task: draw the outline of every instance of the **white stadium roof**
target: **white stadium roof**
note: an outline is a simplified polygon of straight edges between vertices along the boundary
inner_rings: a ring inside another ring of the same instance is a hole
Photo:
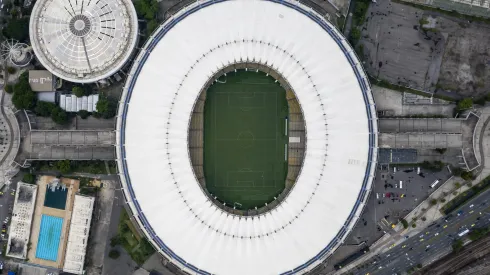
[[[130,0],[38,0],[35,4],[30,19],[30,40],[38,60],[51,72],[61,78],[74,82],[85,83],[94,82],[110,76],[119,70],[130,56],[138,40],[138,24],[136,12]]]
[[[295,1],[243,0],[219,1],[198,1],[180,11],[164,23],[151,37],[135,61],[125,86],[119,110],[117,129],[117,144],[118,164],[126,198],[137,221],[154,246],[180,268],[192,274],[258,275],[263,274],[301,274],[318,265],[342,243],[360,215],[371,188],[377,154],[377,129],[375,107],[367,78],[352,49],[342,35],[318,14]],[[295,185],[287,197],[273,210],[257,216],[239,216],[231,214],[214,205],[203,191],[194,175],[188,151],[188,127],[195,102],[206,82],[223,68],[235,63],[253,62],[267,65],[282,75],[293,89],[302,107],[306,123],[307,139],[304,165]]]

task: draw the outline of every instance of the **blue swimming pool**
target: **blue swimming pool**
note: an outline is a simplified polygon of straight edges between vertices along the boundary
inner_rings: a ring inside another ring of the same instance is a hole
[[[60,242],[63,220],[63,218],[45,215],[42,215],[38,241],[36,251],[36,258],[53,261],[57,260],[59,244]]]

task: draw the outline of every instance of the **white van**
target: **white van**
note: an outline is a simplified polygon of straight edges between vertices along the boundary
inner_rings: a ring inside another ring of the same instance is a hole
[[[420,174],[421,172],[421,171],[420,167],[417,167],[417,174]]]
[[[379,199],[379,193],[376,193],[376,198]]]

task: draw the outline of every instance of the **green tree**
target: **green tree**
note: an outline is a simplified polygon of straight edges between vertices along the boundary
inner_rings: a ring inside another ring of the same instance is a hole
[[[471,231],[468,235],[469,239],[473,241],[477,240],[485,236],[489,233],[489,228],[476,228],[472,230]]]
[[[30,174],[25,174],[22,181],[26,183],[33,184],[35,183],[35,179],[36,179],[35,175],[28,173]]]
[[[14,67],[9,67],[11,66],[7,67],[7,71],[9,74],[13,74],[18,70]]]
[[[90,115],[90,113],[88,111],[84,110],[80,110],[78,113],[78,116],[79,114],[80,118],[85,119],[89,117]]]
[[[17,18],[17,17],[19,14],[19,12],[17,8],[14,8],[10,10],[10,14],[12,17],[13,18]]]
[[[444,154],[447,150],[447,148],[436,148],[435,151],[436,151],[440,154]]]
[[[405,219],[401,218],[400,221],[405,229],[409,228],[408,227],[408,223]]]
[[[353,45],[357,44],[357,43],[359,40],[361,36],[361,34],[359,28],[355,27],[353,28],[352,29],[350,33],[351,42]]]
[[[452,246],[454,252],[458,252],[462,250],[463,248],[463,241],[460,239],[453,241]]]
[[[110,243],[111,247],[113,247],[117,245],[120,245],[122,242],[122,240],[120,236],[118,235],[116,236],[112,238],[111,237]]]
[[[109,257],[113,259],[115,259],[119,258],[120,254],[121,253],[117,250],[113,249],[109,252]]]
[[[357,25],[361,25],[364,23],[365,19],[365,15],[368,8],[369,3],[361,2],[362,1],[357,1],[355,4],[354,15]]]
[[[14,105],[17,109],[25,109],[32,110],[36,104],[37,99],[35,94],[32,91],[16,92],[14,85],[14,93],[12,99],[12,101]]]
[[[471,98],[466,98],[458,102],[457,106],[458,110],[464,110],[469,109],[473,107],[473,102]]]
[[[13,86],[10,84],[6,85],[4,88],[5,92],[9,93],[9,94],[13,93]]]
[[[437,199],[433,199],[430,201],[431,205],[436,205],[437,203]]]
[[[82,87],[78,86],[75,86],[72,88],[72,92],[75,96],[80,97],[84,96],[84,89]]]
[[[150,36],[153,31],[158,28],[159,24],[159,22],[155,19],[148,21],[146,26],[146,30],[147,36]]]
[[[138,0],[133,2],[138,15],[138,17],[148,20],[156,19],[159,7],[158,6],[158,2],[155,0]]]
[[[57,161],[55,166],[57,170],[58,170],[62,173],[69,173],[71,170],[71,164],[69,160],[60,160],[62,161]]]
[[[53,109],[57,107],[56,106],[54,103],[39,101],[40,102],[37,102],[35,109],[34,107],[34,112],[39,116],[45,117],[49,117],[51,114]]]
[[[68,117],[66,112],[58,106],[56,106],[52,109],[51,113],[51,117],[54,122],[58,124],[66,124],[68,121]]]
[[[3,28],[2,32],[5,37],[15,39],[25,43],[28,42],[29,38],[29,17],[24,17],[26,18],[22,18],[18,19],[14,18],[8,21],[8,24]]]
[[[99,100],[96,105],[96,109],[97,113],[101,114],[102,118],[111,118],[115,116],[117,108],[117,103],[113,98],[107,97],[101,97]]]
[[[461,178],[465,180],[471,180],[473,179],[473,175],[471,171],[462,171],[461,174]]]
[[[37,99],[34,93],[31,89],[29,83],[28,76],[27,72],[20,75],[19,80],[13,87],[13,94],[12,101],[14,105],[17,109],[27,109],[32,110],[36,104]]]

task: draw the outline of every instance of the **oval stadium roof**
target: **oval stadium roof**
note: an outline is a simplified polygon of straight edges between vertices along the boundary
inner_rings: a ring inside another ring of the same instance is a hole
[[[35,4],[30,19],[30,39],[35,53],[38,59],[46,68],[59,77],[73,82],[86,83],[94,82],[110,76],[119,70],[125,63],[131,54],[138,40],[138,24],[136,12],[130,0],[38,0]]]
[[[339,246],[353,227],[361,213],[371,188],[377,154],[377,129],[375,107],[368,80],[356,56],[346,40],[333,26],[312,10],[295,1],[244,0],[215,1],[195,2],[170,18],[153,34],[135,61],[126,83],[120,105],[117,126],[117,144],[118,165],[126,199],[137,221],[154,246],[175,264],[191,274],[259,275],[264,274],[301,274],[318,265]],[[207,81],[223,68],[231,64],[247,62],[260,63],[272,68],[283,76],[293,89],[302,107],[306,123],[307,139],[304,165],[295,185],[287,197],[273,210],[257,216],[237,216],[224,211],[212,203],[204,193],[194,175],[188,151],[188,128],[195,101]]]

